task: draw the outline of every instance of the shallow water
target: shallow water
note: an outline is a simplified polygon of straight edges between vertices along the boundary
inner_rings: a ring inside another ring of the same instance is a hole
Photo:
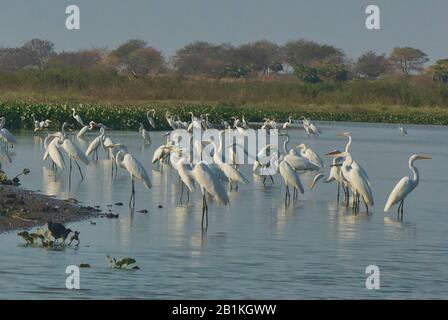
[[[321,123],[322,136],[308,139],[302,130],[290,130],[291,146],[303,141],[320,154],[345,146],[345,139],[334,136],[338,131],[349,130],[353,133],[352,155],[368,172],[373,189],[376,206],[370,216],[362,212],[355,216],[336,202],[336,184],[320,184],[312,192],[307,188],[295,203],[285,210],[283,199],[284,188],[279,176],[275,176],[275,184],[264,187],[259,177],[252,175],[250,165],[243,166],[242,171],[251,183],[230,194],[231,207],[220,207],[210,204],[208,231],[202,235],[200,224],[202,200],[197,190],[189,206],[179,204],[179,191],[176,172],[168,167],[162,172],[150,165],[153,152],[163,141],[162,132],[152,132],[152,146],[145,148],[136,132],[109,132],[114,141],[124,142],[150,173],[153,188],[148,190],[140,183],[136,184],[136,210],[147,209],[148,213],[129,212],[128,204],[130,184],[128,174],[121,169],[116,179],[112,179],[110,164],[100,150],[100,162],[84,168],[85,180],[81,183],[75,166],[70,191],[65,171],[55,180],[49,173],[49,164],[41,160],[43,153],[42,139],[27,132],[15,132],[20,144],[12,152],[14,164],[2,166],[10,176],[28,166],[32,174],[22,178],[23,187],[61,198],[76,198],[86,205],[100,205],[105,213],[115,202],[124,202],[124,206],[112,206],[113,212],[121,214],[119,219],[95,218],[96,226],[87,221],[69,224],[71,228],[80,231],[81,244],[78,249],[70,248],[60,251],[26,247],[15,232],[0,235],[0,298],[48,299],[87,298],[141,298],[145,299],[174,298],[236,299],[241,298],[280,299],[321,298],[448,298],[448,245],[447,192],[448,152],[446,145],[448,131],[445,127],[408,126],[409,136],[401,137],[396,126],[365,124]],[[417,162],[421,175],[420,185],[406,201],[404,222],[397,222],[394,208],[386,216],[382,210],[388,195],[397,181],[409,172],[407,162],[411,153],[424,153],[432,156],[434,160]],[[65,290],[66,266],[89,262],[91,269],[81,269],[81,290]],[[134,257],[141,269],[135,271],[107,270],[106,254],[117,257]],[[372,264],[377,265],[381,273],[381,290],[367,290],[365,286],[365,267]],[[314,175],[304,174],[302,180],[306,186]],[[78,142],[85,150],[87,142]]]

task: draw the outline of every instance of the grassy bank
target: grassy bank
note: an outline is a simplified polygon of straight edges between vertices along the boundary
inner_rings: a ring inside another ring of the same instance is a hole
[[[448,109],[435,107],[413,107],[366,105],[282,105],[274,106],[267,104],[262,104],[238,106],[225,105],[218,103],[168,101],[136,102],[132,104],[116,103],[82,103],[71,101],[66,103],[26,101],[1,101],[0,106],[0,116],[6,117],[7,121],[6,127],[14,129],[22,128],[33,129],[33,113],[37,120],[49,119],[53,120],[52,129],[57,129],[65,121],[75,123],[71,115],[71,110],[73,106],[86,122],[91,120],[103,123],[116,130],[136,130],[141,122],[146,123],[146,112],[152,108],[157,109],[156,124],[158,129],[168,129],[164,112],[169,111],[180,116],[182,120],[190,119],[188,112],[192,111],[196,115],[208,113],[212,122],[217,123],[223,120],[227,120],[233,116],[239,117],[244,115],[247,121],[259,122],[265,117],[275,118],[278,122],[285,121],[290,114],[296,119],[305,116],[315,120],[390,123],[448,125]]]

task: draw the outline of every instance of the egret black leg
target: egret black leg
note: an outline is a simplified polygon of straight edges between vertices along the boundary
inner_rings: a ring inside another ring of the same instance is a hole
[[[266,186],[266,182],[265,184],[266,180],[266,174],[265,176],[264,174],[263,179],[262,181],[264,186]]]
[[[80,167],[76,159],[75,160],[74,159],[75,163],[77,166],[78,167],[81,178],[81,181],[85,180],[84,179],[81,168]]]
[[[72,159],[70,155],[69,158],[69,185],[71,185],[71,180],[72,164]]]
[[[340,196],[340,184],[338,181],[337,195],[337,202],[339,202]]]
[[[271,179],[272,185],[274,185],[274,181],[272,175],[269,175],[270,179]]]

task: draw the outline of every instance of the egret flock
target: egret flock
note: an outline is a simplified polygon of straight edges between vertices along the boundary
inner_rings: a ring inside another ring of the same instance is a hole
[[[224,131],[229,130],[244,137],[247,131],[251,127],[244,117],[232,117],[217,124],[210,122],[208,113],[197,117],[191,112],[189,121],[182,121],[179,116],[166,111],[164,120],[173,129],[165,134],[166,141],[155,150],[151,162],[162,170],[164,166],[170,166],[178,173],[181,190],[181,203],[185,189],[188,205],[190,201],[190,195],[198,186],[202,196],[202,216],[201,225],[203,229],[207,228],[209,204],[210,199],[220,205],[230,205],[229,192],[237,192],[239,184],[249,185],[249,181],[240,170],[236,149],[246,147],[233,143],[225,147],[223,141]],[[324,155],[332,159],[328,175],[322,172],[326,169],[323,158],[303,142],[289,149],[290,138],[288,131],[296,124],[301,122],[307,135],[316,137],[322,134],[313,121],[304,117],[295,121],[291,115],[285,123],[277,123],[275,119],[265,118],[259,129],[268,135],[271,130],[278,130],[278,137],[284,138],[282,149],[278,144],[267,144],[254,156],[252,169],[253,174],[261,176],[265,188],[269,187],[266,183],[267,177],[274,184],[272,175],[279,174],[284,184],[284,197],[285,207],[290,204],[292,191],[294,200],[305,192],[300,175],[305,172],[316,172],[309,189],[314,189],[319,182],[337,184],[337,200],[339,204],[341,187],[344,197],[343,204],[355,214],[359,213],[363,203],[367,213],[374,204],[373,192],[367,172],[352,156],[350,152],[353,140],[352,134],[348,132],[337,133],[339,137],[347,139],[345,150],[331,150]],[[68,178],[71,182],[73,162],[76,165],[82,182],[84,178],[82,167],[99,160],[99,150],[103,150],[107,158],[112,164],[112,176],[120,168],[128,172],[131,183],[129,207],[135,206],[135,180],[142,182],[146,188],[151,189],[152,183],[144,165],[131,154],[123,143],[114,141],[108,133],[108,126],[91,120],[87,125],[73,107],[71,116],[79,128],[77,132],[67,119],[59,132],[50,132],[52,120],[37,121],[33,114],[34,134],[45,134],[43,159],[50,161],[55,177],[57,170],[69,170]],[[409,159],[409,167],[413,175],[402,178],[393,189],[384,208],[385,213],[393,206],[398,204],[397,214],[399,219],[403,220],[404,200],[419,184],[419,173],[413,162],[431,158],[427,156],[414,154]],[[182,128],[191,135],[194,130],[218,129],[219,133],[218,141],[212,140],[191,141],[193,148],[200,149],[201,161],[193,164],[190,155],[185,155],[181,148],[171,136],[174,131]],[[17,145],[17,140],[11,132],[5,128],[6,118],[0,117],[0,138],[5,142],[0,144],[0,162],[12,162],[8,149]],[[155,109],[147,111],[145,121],[140,123],[138,133],[146,145],[152,144],[151,135],[156,134]],[[77,144],[76,139],[82,139],[85,134],[96,130],[100,133],[93,139],[85,151]],[[229,161],[222,161],[222,152],[229,150]],[[202,161],[203,151],[209,153],[211,161]],[[399,126],[399,132],[403,135],[407,134],[406,128]],[[273,161],[262,160],[267,153]]]

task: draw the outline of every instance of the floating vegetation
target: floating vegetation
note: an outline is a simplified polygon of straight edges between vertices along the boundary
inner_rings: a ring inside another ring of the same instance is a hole
[[[120,269],[135,270],[140,269],[138,266],[134,265],[136,262],[136,260],[132,258],[125,258],[118,260],[107,255],[108,267],[111,269]]]
[[[177,115],[184,121],[190,119],[188,112],[192,111],[198,115],[207,113],[211,122],[216,123],[229,119],[233,116],[240,117],[244,115],[248,122],[260,122],[266,117],[274,118],[278,121],[286,121],[291,114],[294,119],[299,119],[303,116],[316,120],[329,121],[374,122],[382,123],[421,124],[448,125],[448,109],[433,107],[414,107],[371,105],[336,105],[328,106],[314,105],[292,106],[271,106],[267,105],[259,106],[251,106],[247,105],[243,107],[226,105],[198,103],[149,103],[145,105],[119,105],[92,103],[86,104],[7,102],[0,102],[1,116],[7,117],[7,127],[14,128],[34,129],[32,114],[38,119],[52,119],[51,129],[58,129],[66,120],[75,125],[75,120],[70,116],[72,106],[84,119],[104,123],[113,130],[136,130],[141,122],[147,122],[146,113],[152,109],[156,109],[156,114],[154,118],[157,130],[170,129],[165,117],[166,111]]]
[[[30,173],[30,169],[25,168],[25,169],[21,170],[23,171],[17,175],[13,178],[12,179],[8,179],[7,175],[0,169],[0,184],[7,185],[19,186],[20,184],[20,182],[19,177],[22,175],[27,175]]]

